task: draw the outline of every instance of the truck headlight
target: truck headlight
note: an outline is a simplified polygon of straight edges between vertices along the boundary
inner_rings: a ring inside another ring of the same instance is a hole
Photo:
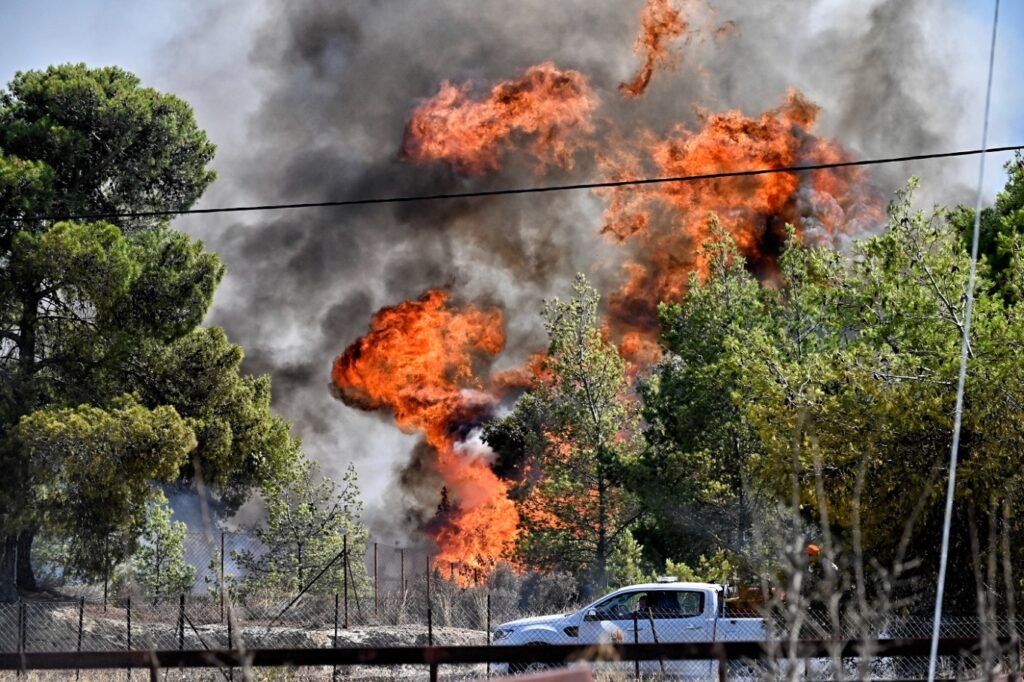
[[[506,638],[512,634],[513,630],[510,628],[499,628],[494,631],[493,636],[493,641],[497,642],[498,641]]]

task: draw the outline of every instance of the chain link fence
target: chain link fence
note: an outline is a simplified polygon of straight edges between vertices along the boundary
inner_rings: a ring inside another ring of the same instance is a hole
[[[329,565],[339,569],[341,578],[326,589],[314,574],[295,592],[244,589],[246,576],[237,560],[243,551],[256,556],[262,549],[246,534],[223,533],[212,536],[193,534],[186,537],[184,559],[194,570],[194,579],[181,594],[147,594],[122,574],[112,574],[102,585],[56,580],[37,598],[0,606],[0,653],[144,650],[265,649],[536,644],[523,634],[531,627],[558,628],[569,643],[674,643],[724,641],[763,641],[766,657],[760,661],[730,661],[728,674],[735,679],[908,679],[926,675],[927,657],[889,657],[882,653],[848,657],[841,648],[850,639],[877,640],[930,637],[931,619],[887,617],[872,623],[836,623],[810,610],[798,622],[754,613],[709,612],[702,595],[681,585],[636,590],[585,610],[575,599],[575,585],[569,577],[497,571],[486,577],[455,564],[440,563],[412,550],[371,545],[366,557],[334,557]],[[1012,621],[949,616],[943,621],[942,637],[982,638],[983,649],[975,655],[942,656],[938,676],[948,679],[972,679],[992,669],[1019,670],[1018,654],[997,643],[1020,640],[1020,628]],[[598,664],[596,675],[610,679],[716,676],[714,661],[652,661]],[[298,679],[412,679],[426,676],[422,666],[352,666],[346,669],[304,669]],[[474,679],[505,671],[502,665],[442,665],[442,679]],[[835,652],[828,658],[803,659],[793,646],[805,638],[835,641]],[[553,614],[574,615],[545,623],[512,621]],[[188,678],[223,679],[224,672],[189,672]]]

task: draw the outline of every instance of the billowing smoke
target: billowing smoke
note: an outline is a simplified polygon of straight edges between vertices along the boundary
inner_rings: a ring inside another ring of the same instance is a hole
[[[718,1],[653,3],[684,11],[652,49],[636,51],[644,0],[523,0],[507,3],[472,0],[312,0],[300,3],[270,3],[255,18],[245,82],[257,87],[241,98],[251,112],[244,125],[220,112],[199,119],[232,141],[219,161],[221,177],[208,199],[210,203],[284,202],[477,190],[608,177],[610,165],[626,163],[602,146],[616,134],[628,145],[643,130],[667,146],[685,130],[695,134],[714,114],[736,110],[752,120],[784,107],[791,87],[819,106],[813,135],[835,139],[846,155],[865,156],[926,152],[975,143],[966,132],[969,79],[950,51],[925,38],[930,23],[955,21],[951,1],[919,0]],[[623,268],[637,254],[600,235],[610,222],[607,195],[573,192],[515,197],[257,214],[238,220],[189,219],[181,224],[204,238],[230,267],[211,318],[248,349],[247,369],[273,375],[277,409],[294,421],[308,451],[335,472],[356,461],[377,534],[388,540],[411,540],[438,498],[437,453],[422,450],[418,434],[403,434],[377,415],[361,413],[329,397],[331,360],[366,332],[373,313],[439,287],[480,308],[504,310],[504,352],[494,360],[493,372],[520,366],[544,341],[537,312],[543,298],[566,294],[574,272],[583,271],[608,295],[622,287]],[[443,96],[451,103],[482,102],[501,107],[530,85],[567,96],[562,123],[550,130],[524,119],[502,131],[501,144],[464,163],[451,162],[448,149],[410,143],[410,119]],[[947,202],[963,167],[949,165],[888,168],[872,176],[883,197],[915,171],[933,180]],[[228,32],[237,15],[230,2],[176,49]],[[806,214],[816,188],[807,185],[782,204],[787,217]],[[828,232],[828,211],[820,212],[806,230]],[[519,83],[512,91],[494,90],[496,83]],[[652,155],[637,168],[656,170]],[[428,151],[434,163],[413,163]]]

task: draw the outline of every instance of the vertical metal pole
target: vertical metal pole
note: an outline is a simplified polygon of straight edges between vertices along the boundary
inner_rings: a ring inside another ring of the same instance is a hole
[[[160,582],[160,565],[161,561],[160,550],[160,537],[158,533],[154,542],[155,572],[155,585],[154,606],[155,606],[159,597],[163,591]]]
[[[337,649],[338,631],[339,598],[337,592],[335,593],[334,608],[334,630],[332,643],[334,648]],[[332,680],[337,680],[338,675],[337,664],[334,664],[332,671]]]
[[[634,644],[639,644],[638,627],[638,611],[634,609],[633,616],[633,622]],[[640,660],[637,656],[634,660],[634,670],[635,680],[640,681]]]
[[[220,593],[220,622],[224,621],[225,587],[225,532],[221,530],[220,537],[219,577]]]
[[[78,626],[76,651],[80,653],[82,649],[83,621],[84,613],[84,605],[85,601],[84,597],[80,597],[78,613]],[[80,679],[80,669],[76,667],[76,680]]]
[[[106,613],[108,600],[109,565],[109,536],[104,538],[103,561],[104,570],[103,583],[103,612]]]
[[[348,552],[347,533],[343,538],[343,584],[344,606],[344,625],[345,629],[349,629],[349,615],[348,592]]]
[[[373,560],[374,582],[374,612],[375,618],[379,618],[379,586],[378,563],[378,543],[374,541],[373,548]]]
[[[233,616],[232,611],[229,610],[227,614],[228,648],[236,652],[239,648],[235,646],[233,638]],[[234,666],[232,665],[229,669],[229,679],[233,681],[233,674]]]
[[[179,650],[184,650],[184,622],[185,600],[185,596],[182,592],[179,599],[179,613],[178,617],[179,643]]]
[[[428,553],[425,561],[426,569],[426,573],[425,577],[426,583],[427,624],[428,628],[428,646],[433,646],[432,609],[430,590],[430,557]],[[430,667],[430,677],[431,681],[437,680],[437,665],[432,663]]]
[[[20,656],[24,651],[23,636],[22,637],[23,627],[23,618],[24,602],[19,602],[17,606],[16,617],[16,631],[16,642],[17,652]],[[20,678],[24,671],[23,670],[24,666],[22,663],[16,672],[16,677]],[[15,563],[17,558],[15,553]],[[15,576],[16,574],[16,566],[15,568]]]
[[[426,582],[426,599],[429,608],[431,601],[431,563],[429,554],[428,554],[425,561],[426,575],[425,574]]]
[[[131,597],[128,595],[126,606],[127,636],[127,650],[132,650],[131,610]],[[132,669],[130,665],[127,669],[127,675],[129,682],[131,679]]]
[[[400,579],[400,590],[404,591],[406,589],[405,576],[405,555],[404,548],[400,548],[400,562],[401,566]]]
[[[454,576],[455,570],[454,566],[454,561],[450,561],[450,580],[454,582]]]
[[[486,596],[486,643],[489,648],[491,644],[491,596],[489,591]],[[486,664],[486,676],[489,680],[490,672],[490,660],[488,660]]]

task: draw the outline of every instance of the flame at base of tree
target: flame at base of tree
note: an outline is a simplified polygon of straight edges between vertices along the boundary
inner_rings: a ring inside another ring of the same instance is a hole
[[[489,449],[472,441],[473,428],[492,412],[496,401],[478,376],[489,368],[490,359],[504,348],[503,316],[499,310],[486,311],[472,306],[450,307],[446,292],[432,289],[418,299],[380,310],[371,320],[369,333],[352,343],[334,362],[331,376],[335,395],[347,404],[367,411],[390,410],[398,426],[407,432],[418,432],[437,453],[436,466],[446,485],[447,503],[426,528],[438,545],[437,561],[489,572],[511,547],[518,531],[518,512],[507,494],[508,484],[497,477],[490,468]]]

